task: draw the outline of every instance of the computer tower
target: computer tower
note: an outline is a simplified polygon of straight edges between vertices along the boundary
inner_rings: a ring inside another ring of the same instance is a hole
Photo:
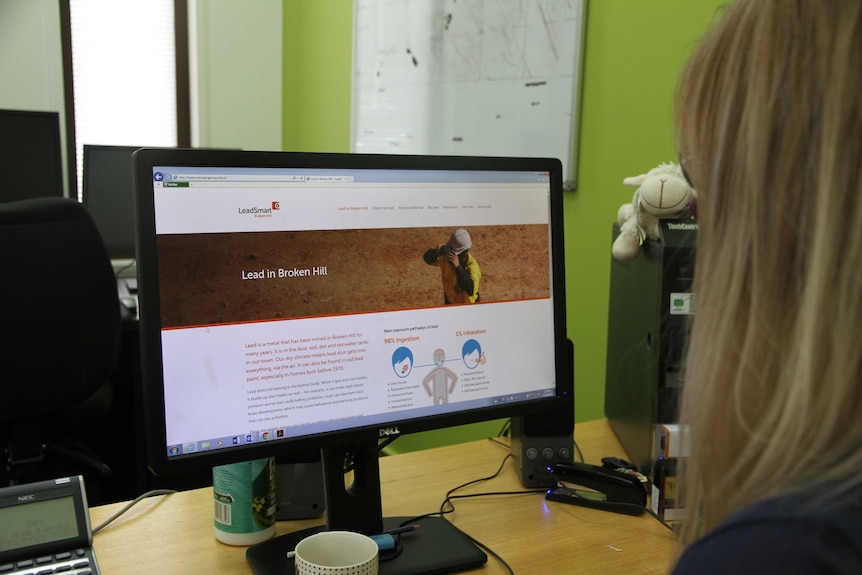
[[[605,399],[605,414],[614,432],[633,463],[648,477],[651,473],[655,427],[657,423],[678,423],[678,404],[683,384],[683,363],[689,326],[695,310],[695,301],[692,286],[694,272],[697,224],[694,220],[667,220],[659,221],[660,235],[658,240],[645,239],[640,255],[632,262],[624,263],[611,258]],[[613,224],[612,242],[619,234],[619,225]]]
[[[510,431],[511,445],[510,449],[522,483],[526,487],[554,487],[558,481],[548,472],[548,467],[557,463],[573,461],[574,439],[574,399],[554,412],[544,412],[522,416],[512,417]],[[569,356],[566,360],[567,377],[574,378],[574,348],[571,340],[567,340],[567,351]]]

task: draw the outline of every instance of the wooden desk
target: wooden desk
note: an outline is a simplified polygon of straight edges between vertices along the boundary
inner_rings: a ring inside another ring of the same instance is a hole
[[[501,554],[518,575],[574,572],[604,574],[629,572],[641,575],[668,573],[674,543],[672,533],[649,514],[633,517],[564,504],[545,501],[542,494],[523,495],[457,500],[455,513],[447,516],[456,526]],[[224,545],[214,538],[212,493],[210,487],[144,500],[95,536],[94,548],[103,574],[192,573],[247,574],[253,573],[245,558],[245,548]],[[383,515],[417,515],[437,510],[448,490],[468,481],[493,474],[509,450],[491,441],[486,440],[380,458]],[[599,463],[602,456],[626,456],[605,420],[577,424],[574,435],[588,463]],[[462,493],[517,490],[523,489],[513,464],[509,460],[498,478],[467,488]],[[124,505],[114,504],[91,508],[91,523],[96,526]],[[279,522],[276,533],[280,534],[319,524],[322,520]],[[486,566],[472,573],[501,574],[506,570],[490,555]]]

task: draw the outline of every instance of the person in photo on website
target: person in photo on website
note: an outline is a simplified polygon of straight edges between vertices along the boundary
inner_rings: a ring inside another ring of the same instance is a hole
[[[430,248],[423,254],[423,260],[429,265],[440,267],[445,304],[456,304],[475,303],[480,301],[479,288],[481,273],[478,261],[469,253],[472,246],[471,237],[466,229],[460,228],[454,231],[446,244],[439,247]]]

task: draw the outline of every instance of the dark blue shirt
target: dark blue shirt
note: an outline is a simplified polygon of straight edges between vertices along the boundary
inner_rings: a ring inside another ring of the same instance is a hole
[[[862,575],[862,501],[851,498],[847,501],[829,504],[815,504],[798,496],[774,498],[753,504],[730,517],[684,552],[673,571],[673,575],[767,575],[772,574],[803,575],[824,574]]]

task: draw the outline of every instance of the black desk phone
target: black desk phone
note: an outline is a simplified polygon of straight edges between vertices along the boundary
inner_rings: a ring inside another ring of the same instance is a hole
[[[29,575],[55,573],[67,575],[100,575],[92,547],[92,535],[83,477],[74,476],[0,488],[0,575]]]

